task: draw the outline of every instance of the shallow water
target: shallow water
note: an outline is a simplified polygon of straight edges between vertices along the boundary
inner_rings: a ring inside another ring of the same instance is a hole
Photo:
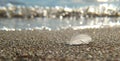
[[[10,19],[6,19],[4,18],[0,19],[0,29],[3,30],[8,30],[6,29],[13,30],[35,30],[33,29],[40,30],[44,29],[53,30],[57,30],[70,28],[77,29],[92,28],[108,27],[119,26],[120,26],[120,18],[109,18],[107,17],[103,18],[97,17],[99,18],[86,18],[74,20],[72,19],[67,19],[67,18],[63,20],[57,19],[43,18],[28,19],[14,18]]]
[[[73,12],[73,17],[71,18],[62,18],[62,19],[58,17],[59,18],[47,18],[47,16],[52,16],[54,12],[52,13],[50,13],[50,14],[45,16],[45,19],[44,17],[40,18],[39,17],[31,19],[22,18],[0,18],[0,30],[35,30],[33,29],[42,30],[42,29],[55,30],[66,29],[71,28],[75,30],[77,29],[94,28],[100,28],[107,27],[120,26],[120,18],[118,17],[94,17],[86,18],[88,17],[83,17],[76,19],[78,18],[74,18],[74,14]],[[66,9],[65,6],[66,7],[70,7],[68,8],[67,9],[68,10],[72,8],[73,9],[80,8],[82,7],[84,12],[84,8],[87,6],[91,6],[92,7],[88,10],[88,14],[89,12],[91,13],[92,11],[92,15],[93,14],[97,12],[100,12],[101,15],[101,12],[104,16],[104,8],[108,10],[110,9],[112,11],[107,11],[108,16],[115,12],[119,14],[120,12],[120,7],[119,9],[120,3],[119,5],[120,0],[69,0],[69,3],[68,0],[39,0],[40,1],[36,0],[14,0],[16,1],[10,0],[0,0],[1,5],[0,3],[1,10],[6,10],[5,12],[8,17],[10,16],[11,17],[11,16],[15,14],[15,15],[21,13],[21,11],[24,16],[28,16],[28,15],[32,16],[33,13],[30,13],[33,11],[27,12],[27,10],[31,10],[36,7],[31,7],[32,6],[38,5],[36,6],[39,7],[39,8],[49,6],[46,8],[50,7],[54,7],[56,10],[58,7],[56,9],[56,6],[60,6]],[[11,4],[15,5],[17,8],[17,10],[13,11],[14,12],[10,15],[10,13],[12,12],[8,11],[12,8],[10,7],[15,8],[15,7],[11,5]],[[42,13],[45,14],[46,12],[45,8],[44,8]],[[96,4],[98,9],[99,7],[100,9],[100,11],[96,10]],[[32,8],[30,9],[28,9],[29,6],[30,7]],[[8,10],[5,8],[10,8],[9,10]],[[82,14],[83,15],[85,15],[83,14],[87,12],[86,11]],[[43,10],[41,9],[42,10],[37,10],[39,11]],[[57,15],[57,13],[54,14]],[[64,14],[66,13],[61,13]],[[23,8],[23,12],[22,10]],[[47,11],[49,12],[49,10]],[[77,16],[76,14],[75,16]]]

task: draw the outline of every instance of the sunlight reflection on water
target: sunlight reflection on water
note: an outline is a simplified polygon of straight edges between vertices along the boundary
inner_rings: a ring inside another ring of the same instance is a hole
[[[102,18],[98,17],[99,18],[85,18],[76,20],[72,20],[68,19],[67,18],[63,20],[57,19],[53,19],[43,18],[45,19],[41,18],[29,19],[21,19],[19,18],[5,19],[6,18],[0,19],[0,29],[3,30],[10,29],[21,30],[19,29],[24,30],[29,30],[36,29],[41,30],[45,28],[51,30],[58,30],[63,29],[72,28],[76,30],[77,29],[92,28],[108,27],[119,26],[120,24],[120,18],[110,18],[106,17]]]

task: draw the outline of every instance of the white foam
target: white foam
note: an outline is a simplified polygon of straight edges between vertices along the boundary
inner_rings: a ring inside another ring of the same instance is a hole
[[[96,0],[99,2],[108,2],[110,0]]]
[[[93,28],[100,28],[102,26],[100,25],[95,25],[89,26],[91,25],[88,25],[84,26],[72,26],[72,29],[75,30],[82,29]]]
[[[0,28],[0,30],[11,31],[15,31],[15,29],[13,28],[8,28],[4,26],[3,28]]]
[[[48,27],[44,26],[40,27],[35,27],[32,29],[39,30],[47,30],[51,31],[52,29]]]

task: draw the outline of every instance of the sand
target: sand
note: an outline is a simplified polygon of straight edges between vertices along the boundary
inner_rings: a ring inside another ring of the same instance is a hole
[[[104,28],[100,29],[93,29],[75,30],[69,29],[65,30],[55,31],[39,31],[41,30],[28,31],[24,30],[20,31],[0,31],[0,61],[119,61],[120,59],[120,28]],[[93,41],[94,42],[92,42],[88,44],[79,45],[75,46],[67,45],[63,42],[65,42],[71,39],[72,36],[76,34],[87,34],[91,36]]]

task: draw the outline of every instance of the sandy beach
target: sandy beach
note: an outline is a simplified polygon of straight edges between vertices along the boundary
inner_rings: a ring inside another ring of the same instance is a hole
[[[0,61],[119,61],[120,59],[120,28],[102,28],[100,29],[92,29],[74,30],[70,29],[57,31],[42,31],[38,30],[30,31],[25,30],[19,31],[0,31]],[[87,34],[91,36],[93,41],[94,42],[88,43],[90,44],[85,44],[76,46],[66,45],[65,42],[70,40],[73,35],[75,35],[76,34]]]

